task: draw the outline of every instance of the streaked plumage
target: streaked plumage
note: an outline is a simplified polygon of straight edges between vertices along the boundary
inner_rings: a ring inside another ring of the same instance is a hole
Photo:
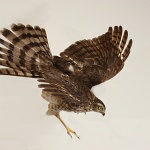
[[[123,67],[125,61],[129,55],[132,44],[131,38],[127,44],[128,33],[125,29],[124,34],[121,26],[110,27],[106,33],[96,38],[89,40],[84,40],[78,41],[71,45],[60,54],[60,56],[52,56],[49,46],[47,38],[45,29],[41,28],[37,26],[33,27],[29,25],[25,26],[21,24],[12,24],[11,30],[5,29],[1,30],[1,34],[11,42],[0,39],[1,46],[0,49],[0,65],[5,66],[2,68],[0,68],[0,74],[3,75],[19,76],[23,77],[38,78],[39,83],[40,81],[39,87],[42,88],[42,97],[49,102],[48,108],[47,115],[55,115],[63,124],[67,130],[67,133],[71,136],[70,131],[78,137],[75,132],[68,128],[64,123],[60,117],[59,114],[60,111],[76,112],[76,113],[92,111],[100,112],[104,115],[106,110],[104,103],[100,100],[92,93],[91,88],[96,85],[106,81],[110,79],[116,75]]]

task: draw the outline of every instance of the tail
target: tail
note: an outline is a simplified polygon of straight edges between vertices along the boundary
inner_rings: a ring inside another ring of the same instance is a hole
[[[21,24],[15,25],[17,24],[12,24],[11,29],[12,31],[9,30],[4,28],[5,29],[1,30],[1,34],[11,42],[4,41],[4,40],[0,38],[0,44],[4,45],[0,48],[0,65],[4,67],[0,67],[0,75],[5,75],[18,76],[36,78],[41,77],[41,74],[38,66],[39,66],[40,61],[42,58],[44,62],[48,62],[52,61],[52,57],[48,43],[48,42],[45,29],[41,28],[37,26],[33,27],[29,25],[25,26]],[[40,59],[39,61],[39,57],[40,55]]]

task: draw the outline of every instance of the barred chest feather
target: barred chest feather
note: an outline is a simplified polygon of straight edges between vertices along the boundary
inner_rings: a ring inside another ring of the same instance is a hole
[[[47,101],[49,102],[48,109],[47,113],[45,114],[50,115],[54,115],[61,111],[73,112],[78,113],[85,113],[91,111],[91,107],[90,106],[86,107],[88,106],[85,107],[84,105],[82,106],[83,105],[77,106],[75,106],[71,105],[74,107],[70,108],[70,107],[67,103],[63,103],[59,98],[54,96],[49,92],[43,91],[42,93],[42,97]]]

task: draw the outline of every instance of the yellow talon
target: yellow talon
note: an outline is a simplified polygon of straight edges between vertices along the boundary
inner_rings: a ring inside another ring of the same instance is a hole
[[[66,127],[68,135],[72,138],[72,134],[71,136],[70,132],[74,134],[78,139],[80,139],[78,135],[77,136],[76,132],[67,127],[67,129]]]
[[[78,135],[77,135],[75,131],[72,130],[64,123],[59,114],[55,114],[55,116],[59,119],[66,129],[69,136],[72,138],[72,135],[69,133],[73,133],[78,139],[80,139]]]

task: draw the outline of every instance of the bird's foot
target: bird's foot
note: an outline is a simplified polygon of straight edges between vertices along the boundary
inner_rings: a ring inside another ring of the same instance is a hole
[[[75,131],[74,131],[69,128],[67,128],[67,133],[72,139],[72,137],[71,133],[75,135],[78,139],[80,139],[78,135],[77,135]]]
[[[55,114],[55,116],[59,119],[66,129],[69,136],[72,138],[71,132],[72,133],[79,139],[79,137],[76,133],[76,132],[72,130],[64,123],[59,114],[60,113]]]

